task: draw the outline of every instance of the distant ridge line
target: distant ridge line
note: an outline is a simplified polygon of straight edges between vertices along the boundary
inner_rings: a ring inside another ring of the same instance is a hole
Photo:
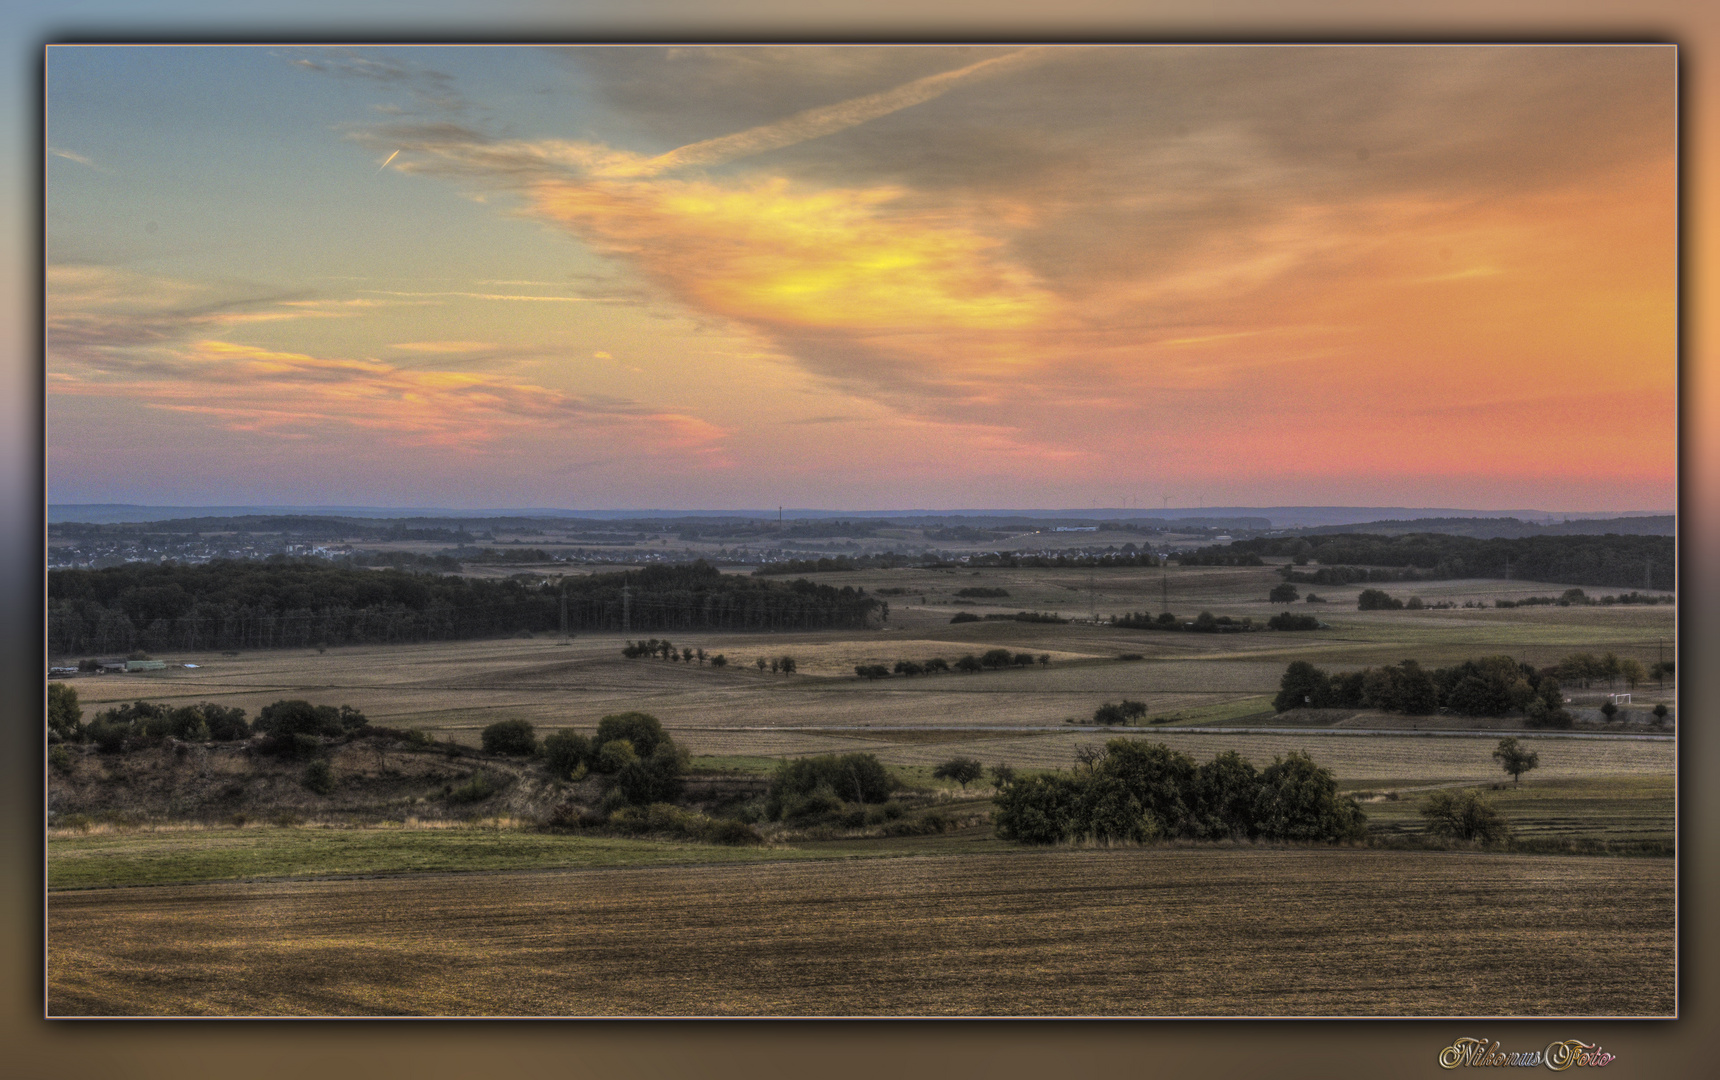
[[[1668,511],[1602,511],[1482,510],[1436,507],[1267,506],[1210,506],[1166,508],[959,509],[829,510],[787,507],[779,512],[784,520],[920,518],[937,519],[970,518],[1090,521],[1266,518],[1275,529],[1405,524],[1440,519],[1489,519],[1542,527],[1572,521],[1675,517]],[[778,509],[602,509],[394,507],[318,505],[155,505],[120,503],[50,503],[47,508],[48,523],[137,523],[196,517],[287,516],[329,516],[371,518],[559,518],[597,520],[626,520],[710,518],[777,519]]]

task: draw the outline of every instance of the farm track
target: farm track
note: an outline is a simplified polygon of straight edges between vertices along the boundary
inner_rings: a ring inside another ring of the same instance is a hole
[[[395,879],[145,888],[50,896],[49,1012],[54,1015],[1040,1015],[1667,1016],[1675,1010],[1674,880],[1671,861],[1339,850],[1229,849],[1047,850],[816,864],[476,874]]]

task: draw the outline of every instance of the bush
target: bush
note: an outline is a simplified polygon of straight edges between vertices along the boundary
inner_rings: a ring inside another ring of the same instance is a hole
[[[1131,720],[1144,717],[1147,711],[1146,705],[1141,702],[1125,699],[1119,703],[1104,703],[1094,713],[1094,722],[1107,725],[1124,724]]]
[[[529,756],[537,750],[537,739],[533,725],[522,719],[509,719],[496,722],[484,728],[481,737],[482,748],[486,753],[504,755]]]
[[[487,772],[480,771],[471,777],[466,784],[449,792],[446,797],[448,802],[458,804],[467,804],[481,801],[501,791],[505,784]]]
[[[773,775],[767,797],[766,812],[772,818],[784,818],[790,806],[803,804],[821,788],[840,805],[843,798],[850,797],[858,803],[881,803],[886,801],[895,787],[894,779],[873,754],[852,753],[844,755],[824,755],[781,762]]]
[[[1300,597],[1299,591],[1293,583],[1285,582],[1270,590],[1268,600],[1272,603],[1291,603],[1297,601]]]
[[[875,679],[890,676],[890,669],[880,663],[870,665],[856,665],[855,670],[857,677]]]
[[[218,741],[235,741],[247,738],[251,730],[243,708],[223,706],[208,702],[204,702],[194,707],[198,710],[207,726],[210,739]]]
[[[998,669],[1009,667],[1014,661],[1014,656],[1008,649],[999,648],[988,650],[978,658],[981,666]]]
[[[601,719],[593,743],[599,747],[613,740],[626,740],[638,756],[644,758],[651,756],[658,744],[666,739],[660,723],[653,715],[635,711],[607,715]]]
[[[1266,625],[1268,629],[1278,631],[1310,631],[1319,629],[1319,621],[1317,617],[1308,615],[1299,615],[1287,612],[1283,612],[1268,619]]]
[[[1382,590],[1369,588],[1362,591],[1358,598],[1358,610],[1366,611],[1375,610],[1388,610],[1401,609],[1405,606],[1402,601],[1394,599]]]
[[[334,790],[335,784],[331,768],[326,760],[315,760],[308,765],[303,775],[301,782],[304,787],[318,795],[327,796]]]
[[[629,765],[637,762],[639,757],[630,741],[623,739],[613,739],[601,744],[597,750],[592,767],[599,772],[612,775]]]
[[[127,731],[126,727],[103,718],[103,714],[98,716],[88,727],[86,734],[102,753],[109,754],[121,752],[124,748]]]
[[[683,789],[681,774],[685,765],[685,752],[665,738],[653,751],[649,757],[625,763],[615,773],[615,788],[629,804],[636,805],[673,802],[679,798]]]
[[[253,727],[254,731],[261,734],[286,737],[301,735],[334,737],[363,728],[369,723],[362,713],[348,706],[317,706],[303,700],[294,699],[278,701],[262,709]]]
[[[982,621],[980,616],[971,612],[959,612],[950,619],[950,623],[954,624],[974,622]]]
[[[72,762],[70,753],[65,745],[56,744],[48,747],[47,759],[49,766],[62,773],[69,773],[72,769]]]
[[[1063,840],[1069,835],[1079,796],[1080,784],[1074,777],[1062,774],[1046,774],[1017,779],[1000,789],[995,801],[994,824],[999,837],[1029,844],[1052,844]]]
[[[967,587],[957,591],[956,595],[964,597],[981,598],[1004,598],[1010,595],[1006,589],[989,587]]]
[[[1472,789],[1460,792],[1438,791],[1431,795],[1420,811],[1426,822],[1426,833],[1437,837],[1493,843],[1507,840],[1510,834],[1509,825],[1490,803]]]
[[[591,754],[590,741],[585,737],[569,730],[558,730],[546,737],[542,745],[546,767],[553,777],[564,780],[573,780],[576,771],[584,767]]]

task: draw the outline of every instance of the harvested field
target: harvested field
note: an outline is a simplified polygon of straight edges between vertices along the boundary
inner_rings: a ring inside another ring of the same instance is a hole
[[[1338,850],[1141,850],[1039,851],[840,863],[480,874],[403,879],[147,888],[51,894],[49,904],[49,1013],[72,1015],[1669,1015],[1675,1010],[1674,867],[1670,861]]]
[[[1108,730],[1074,730],[1013,734],[1007,731],[975,732],[961,744],[959,753],[1028,768],[1066,768],[1074,765],[1077,745],[1098,745],[1115,736],[1162,742],[1203,762],[1224,751],[1234,750],[1261,768],[1278,756],[1300,750],[1331,771],[1342,784],[1360,786],[1448,782],[1498,782],[1504,775],[1491,755],[1499,740],[1495,734],[1472,737],[1403,735],[1242,733],[1222,734],[1181,731],[1173,727],[1131,727]],[[934,764],[951,756],[949,745],[928,742],[916,731],[901,731],[897,740],[887,729],[857,730],[843,739],[836,728],[766,731],[747,731],[695,728],[674,733],[696,755],[737,755],[752,752],[792,755],[864,748],[889,764]],[[1676,745],[1668,740],[1651,741],[1521,737],[1540,757],[1534,776],[1541,779],[1619,775],[1672,777],[1676,770]]]
[[[1577,836],[1614,843],[1673,842],[1676,828],[1674,777],[1654,774],[1598,777],[1539,778],[1532,772],[1520,784],[1492,782],[1481,792],[1511,826],[1514,836],[1526,841]],[[1425,803],[1425,791],[1402,791],[1398,800],[1370,801],[1364,807],[1371,827],[1385,831],[1421,832],[1425,822],[1419,811]]]

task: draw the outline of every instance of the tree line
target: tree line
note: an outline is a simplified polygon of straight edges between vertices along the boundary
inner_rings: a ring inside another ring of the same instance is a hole
[[[1305,661],[1294,661],[1287,667],[1272,705],[1277,713],[1299,708],[1363,708],[1426,716],[1442,709],[1469,717],[1498,717],[1519,710],[1531,726],[1569,728],[1574,720],[1565,709],[1562,687],[1553,667],[1542,671],[1506,656],[1488,656],[1429,671],[1412,659],[1396,664],[1332,675]]]
[[[1165,745],[1137,739],[1110,739],[1102,749],[1078,755],[1079,763],[1072,771],[1021,776],[1008,769],[994,769],[998,788],[993,819],[1000,837],[1031,844],[1141,842],[1162,838],[1279,840],[1332,842],[1361,839],[1365,834],[1365,818],[1354,798],[1339,796],[1332,773],[1295,751],[1260,770],[1231,750],[1202,765]]]
[[[50,654],[121,653],[137,649],[227,649],[471,639],[559,629],[564,606],[569,630],[672,629],[752,630],[858,628],[887,615],[887,605],[861,590],[820,585],[804,580],[782,583],[722,574],[706,562],[569,578],[552,583],[535,578],[492,581],[345,567],[314,559],[277,559],[262,562],[223,560],[197,566],[136,564],[93,570],[51,570],[48,585],[48,647]]]
[[[1232,542],[1226,549],[1205,549],[1217,556],[1223,553],[1252,554],[1263,558],[1289,558],[1293,564],[1321,563],[1315,571],[1286,570],[1287,581],[1316,584],[1349,584],[1359,581],[1429,580],[1474,577],[1495,578],[1510,577],[1567,584],[1642,588],[1671,591],[1676,588],[1676,538],[1668,536],[1605,534],[1483,539],[1436,533],[1415,533],[1393,536],[1341,532],[1337,534],[1251,538]]]

